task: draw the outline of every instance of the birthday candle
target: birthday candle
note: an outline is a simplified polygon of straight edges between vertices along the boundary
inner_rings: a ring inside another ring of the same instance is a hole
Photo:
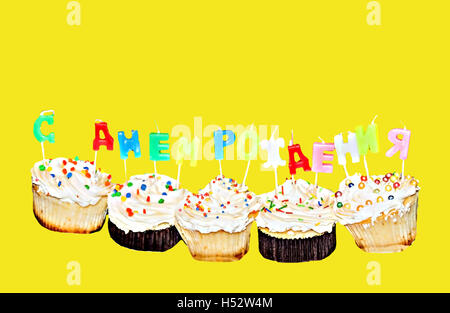
[[[258,137],[257,133],[253,128],[253,124],[252,127],[242,132],[238,138],[237,143],[237,153],[238,159],[243,160],[247,160],[247,161],[256,159],[258,150]],[[247,139],[249,141],[250,145],[250,150],[247,154],[245,147]]]
[[[112,136],[110,135],[108,127],[106,122],[98,122],[96,123],[95,124],[95,137],[93,141],[93,150],[98,151],[101,145],[102,146],[106,146],[107,150],[113,150],[113,146],[114,140]],[[100,132],[103,132],[104,138],[100,138]]]
[[[214,131],[214,139],[215,155],[215,159],[218,160],[223,160],[224,158],[224,147],[228,146],[234,143],[236,138],[236,136],[234,132],[230,130],[216,130],[218,131]],[[227,136],[227,140],[223,140],[224,136]]]
[[[338,158],[338,164],[345,166],[346,164],[346,154],[350,152],[351,158],[353,163],[356,163],[360,161],[358,146],[356,136],[354,132],[348,132],[348,142],[344,144],[342,134],[336,135],[334,138],[334,143],[336,151]]]
[[[177,176],[178,188],[180,187],[180,183],[181,167],[184,159],[186,155],[190,155],[190,166],[194,167],[197,165],[199,146],[200,148],[200,140],[195,136],[191,143],[190,143],[188,139],[184,137],[180,137],[175,143],[172,148],[172,154],[174,159],[175,159],[178,166],[178,172]]]
[[[246,130],[239,136],[237,146],[237,154],[239,159],[247,160],[247,165],[242,184],[245,185],[250,165],[251,159],[256,159],[258,150],[258,136],[255,130],[253,130],[254,127],[252,123],[249,129]],[[249,153],[246,153],[245,148],[245,144],[247,139],[249,140],[251,149]]]
[[[150,160],[155,161],[166,161],[170,160],[170,154],[168,153],[162,153],[161,151],[170,149],[169,148],[169,144],[167,143],[161,143],[161,141],[166,141],[170,138],[168,133],[151,133],[149,137],[150,139]]]
[[[275,139],[272,137],[268,140],[263,140],[260,144],[262,149],[266,150],[268,153],[268,159],[263,165],[264,168],[268,168],[271,167],[275,169],[279,166],[284,166],[286,165],[286,161],[281,159],[279,152],[279,149],[284,147],[285,142],[283,138],[279,138]]]
[[[286,161],[281,159],[279,152],[280,148],[284,147],[284,138],[279,138],[275,139],[274,136],[275,132],[278,126],[273,132],[269,140],[265,140],[261,141],[260,145],[262,149],[266,150],[268,153],[268,157],[267,161],[263,165],[264,168],[272,167],[274,169],[275,181],[275,185],[276,191],[278,189],[277,176],[277,166],[285,166]]]
[[[377,124],[373,123],[368,125],[367,129],[365,132],[363,126],[357,126],[355,129],[355,133],[358,147],[359,155],[365,155],[369,152],[369,148],[372,153],[378,153],[379,149],[378,129]]]
[[[43,122],[47,122],[47,124],[52,125],[54,122],[54,111],[52,110],[45,110],[47,111],[42,111],[39,116],[36,120],[33,127],[33,132],[35,137],[41,144],[42,155],[44,165],[46,162],[44,144],[45,141],[49,141],[50,143],[54,143],[55,141],[55,136],[54,132],[49,133],[48,135],[44,135],[41,130],[41,126]],[[51,113],[52,114],[47,114],[47,113]]]
[[[296,173],[296,169],[301,168],[303,168],[305,172],[306,171],[311,171],[311,167],[310,167],[308,158],[303,154],[301,148],[299,144],[292,145],[288,146],[289,158],[289,170],[291,175],[297,174]],[[296,161],[295,162],[295,157],[296,153],[300,160]]]
[[[120,147],[120,153],[121,159],[126,160],[128,157],[128,152],[133,150],[135,158],[137,158],[141,157],[140,143],[139,142],[138,131],[134,130],[132,130],[132,137],[130,138],[126,138],[124,132],[122,131],[118,132],[118,139]]]
[[[49,133],[48,135],[44,135],[41,130],[41,126],[43,122],[45,122],[49,125],[53,125],[54,121],[54,111],[50,110],[46,111],[42,111],[39,116],[36,120],[34,124],[33,131],[35,138],[41,143],[48,141],[51,143],[55,143],[55,136],[54,132]],[[52,113],[48,115],[46,113]]]
[[[335,147],[333,143],[323,143],[315,142],[313,145],[313,151],[312,170],[313,172],[332,173],[333,171],[333,165],[328,163],[324,163],[325,161],[330,162],[334,160],[334,155],[329,153],[324,153],[327,151],[331,152],[335,150]]]
[[[218,160],[219,164],[220,172],[220,176],[223,176],[221,160],[223,160],[224,156],[224,147],[228,146],[234,143],[236,138],[235,134],[233,131],[229,130],[216,130],[218,131],[214,131],[214,139],[215,155],[215,159]],[[225,135],[227,136],[227,140],[226,141],[222,140]]]
[[[400,151],[400,156],[399,154],[400,159],[405,160],[407,159],[409,147],[410,139],[411,132],[409,130],[405,129],[392,129],[388,134],[388,139],[394,144],[386,153],[386,157],[391,157],[399,151]]]
[[[186,156],[190,156],[190,166],[195,167],[197,164],[199,151],[200,141],[198,137],[194,137],[191,143],[186,137],[180,137],[175,143],[172,147],[172,155],[175,160],[177,165],[182,165],[183,161],[186,157]]]

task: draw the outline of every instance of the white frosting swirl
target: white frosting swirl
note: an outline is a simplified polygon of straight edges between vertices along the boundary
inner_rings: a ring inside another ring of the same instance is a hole
[[[336,194],[336,202],[334,207],[335,213],[340,223],[344,225],[357,223],[367,220],[372,223],[381,215],[388,215],[393,212],[398,212],[400,216],[409,211],[410,205],[404,203],[405,198],[415,194],[419,189],[417,180],[409,176],[402,180],[398,173],[389,173],[385,175],[373,175],[368,178],[357,173],[354,175],[345,179],[340,183],[339,190]]]
[[[191,194],[186,197],[183,209],[178,210],[175,215],[176,221],[181,227],[191,230],[196,230],[202,233],[208,233],[222,230],[231,233],[243,231],[254,219],[253,215],[256,215],[260,207],[259,201],[255,195],[249,191],[247,187],[231,179],[218,176],[211,181],[204,189],[200,190],[198,194]]]
[[[130,231],[137,232],[143,232],[147,230],[154,230],[164,224],[174,225],[174,214],[175,210],[182,207],[184,198],[187,191],[184,189],[176,189],[177,184],[176,180],[164,175],[145,174],[133,176],[123,185],[117,185],[115,189],[111,192],[108,198],[108,208],[110,221],[126,233]]]
[[[84,207],[90,205],[94,205],[113,188],[110,180],[112,176],[95,169],[93,162],[75,160],[64,158],[56,158],[37,162],[31,170],[32,178],[32,183],[38,186],[38,192],[57,198],[65,202],[76,203]]]
[[[312,230],[321,234],[327,232],[331,232],[336,222],[332,207],[334,202],[333,193],[329,190],[315,186],[301,179],[296,180],[286,180],[284,184],[278,187],[277,192],[273,191],[259,196],[263,202],[264,206],[256,219],[258,227],[264,228],[268,228],[270,232],[300,231],[304,232]]]

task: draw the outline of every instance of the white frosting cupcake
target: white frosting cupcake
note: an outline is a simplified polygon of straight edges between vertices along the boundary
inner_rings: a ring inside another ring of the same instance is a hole
[[[49,229],[62,232],[83,233],[90,233],[99,230],[103,225],[106,215],[107,195],[113,187],[110,175],[101,172],[94,167],[93,162],[82,161],[63,158],[58,158],[54,159],[37,162],[31,170],[32,175],[33,209],[35,215],[40,224]]]
[[[260,204],[256,196],[249,191],[247,187],[237,183],[232,179],[220,176],[215,178],[203,189],[197,194],[189,194],[185,200],[184,207],[175,213],[175,225],[194,259],[204,261],[238,261],[248,252],[252,221],[258,212]]]
[[[382,175],[374,175],[369,178],[358,173],[343,180],[339,186],[339,191],[336,192],[336,202],[334,206],[335,213],[341,224],[345,225],[368,221],[373,224],[381,215],[387,216],[395,211],[400,217],[410,210],[411,206],[403,202],[405,199],[415,194],[419,189],[417,180],[409,176],[404,179],[400,179],[400,175],[398,173]]]
[[[113,187],[111,183],[111,175],[96,170],[92,162],[68,159],[66,158],[57,158],[48,160],[36,162],[31,170],[32,178],[32,183],[37,186],[37,191],[42,194],[56,198],[64,202],[75,203],[83,207],[97,204],[102,197],[106,196]]]
[[[254,212],[256,213],[260,206],[258,199],[247,187],[231,179],[218,176],[211,181],[206,187],[200,190],[198,194],[188,194],[185,200],[184,207],[176,212],[176,220],[179,225],[186,229],[198,231],[202,233],[208,233],[222,230],[230,233],[241,232],[255,219],[250,213]]]
[[[185,189],[176,189],[177,181],[165,175],[144,174],[133,176],[123,185],[117,185],[115,189],[111,192],[108,198],[108,208],[110,221],[120,229],[126,233],[130,231],[137,232],[143,232],[149,230],[156,230],[166,228],[174,225],[174,215],[175,211],[183,206],[185,196],[187,192]]]
[[[264,228],[273,233],[294,232],[304,232],[313,231],[320,234],[332,231],[336,222],[336,218],[333,213],[333,206],[334,200],[332,191],[319,187],[318,188],[299,178],[298,180],[286,180],[284,184],[279,187],[277,192],[273,191],[259,196],[264,205],[256,220],[259,228]]]

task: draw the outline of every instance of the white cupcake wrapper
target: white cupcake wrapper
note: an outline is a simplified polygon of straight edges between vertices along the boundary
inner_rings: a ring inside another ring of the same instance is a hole
[[[390,253],[402,251],[412,244],[416,237],[417,225],[418,192],[414,197],[415,197],[409,204],[409,210],[401,216],[397,214],[388,216],[385,218],[378,218],[373,224],[367,223],[358,223],[346,225],[346,227],[352,234],[358,247],[367,252],[380,253]]]
[[[80,233],[90,233],[101,229],[105,221],[107,201],[106,197],[102,197],[97,204],[83,207],[75,203],[64,202],[56,198],[38,193],[35,187],[33,189],[33,209],[36,217],[40,224],[48,229],[61,232]]]
[[[251,227],[251,223],[242,232],[231,233],[221,230],[216,232],[204,233],[194,230],[189,230],[180,226],[179,224],[175,223],[175,225],[181,236],[188,247],[191,254],[194,259],[204,261],[219,261],[224,262],[240,260],[248,251],[250,238]]]

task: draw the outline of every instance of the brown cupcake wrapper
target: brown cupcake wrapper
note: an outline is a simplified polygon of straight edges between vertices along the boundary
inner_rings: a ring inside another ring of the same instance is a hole
[[[158,251],[160,252],[168,250],[177,244],[181,239],[181,238],[175,226],[170,226],[164,229],[158,230],[147,230],[143,232],[136,232],[130,231],[127,233],[119,228],[110,220],[108,220],[108,228],[111,238],[118,244],[124,247],[131,249],[143,251]]]
[[[32,184],[33,200],[33,212],[39,224],[48,229],[53,231],[73,233],[90,233],[98,231],[102,228],[105,220],[107,203],[106,196],[101,198],[97,204],[84,207],[81,206],[76,203],[71,203],[65,202],[51,196],[40,193],[36,184]]]
[[[249,244],[251,229],[251,222],[242,232],[231,233],[221,230],[209,233],[202,233],[196,230],[190,230],[182,227],[176,223],[175,225],[188,248],[193,258],[200,261],[221,262],[228,262],[240,260],[249,250]]]
[[[400,216],[398,214],[390,215],[385,218],[378,218],[373,224],[365,223],[358,223],[346,225],[346,227],[351,233],[355,240],[356,245],[365,252],[378,253],[388,253],[401,252],[412,244],[415,239],[417,230],[417,219],[418,193],[411,198],[409,203],[410,207],[408,212]]]
[[[288,263],[303,262],[323,259],[330,255],[336,248],[336,226],[334,226],[332,232],[309,238],[299,239],[287,239],[277,238],[264,233],[259,228],[258,231],[259,251],[264,258],[279,262]]]

